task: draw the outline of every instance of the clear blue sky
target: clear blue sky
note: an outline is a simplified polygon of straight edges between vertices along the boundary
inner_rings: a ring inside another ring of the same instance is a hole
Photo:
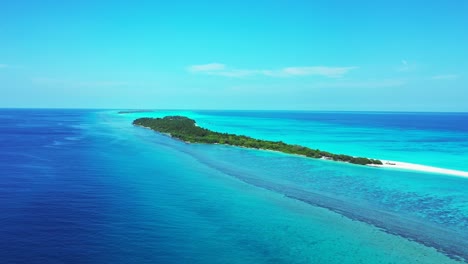
[[[468,0],[438,1],[176,1],[15,1],[0,1],[0,107],[139,108],[210,109],[281,109],[434,111],[468,111]]]

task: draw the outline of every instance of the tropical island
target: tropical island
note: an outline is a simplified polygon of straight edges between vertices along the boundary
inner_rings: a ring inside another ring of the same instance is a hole
[[[192,143],[222,144],[257,149],[277,151],[289,154],[293,154],[300,155],[312,158],[323,159],[345,162],[362,165],[383,165],[382,161],[375,159],[371,159],[363,157],[357,157],[341,154],[335,154],[317,149],[312,149],[304,146],[288,144],[281,141],[272,141],[255,139],[248,136],[216,132],[197,126],[195,120],[182,116],[167,116],[163,118],[139,118],[133,121],[134,125],[148,128],[160,133],[169,134],[171,137],[179,139],[185,142]]]

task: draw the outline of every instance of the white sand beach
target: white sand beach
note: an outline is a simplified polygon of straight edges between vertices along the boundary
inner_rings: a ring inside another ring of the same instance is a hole
[[[370,166],[386,168],[391,168],[409,170],[428,172],[434,173],[445,174],[463,177],[468,177],[468,172],[464,171],[454,170],[435,167],[417,164],[402,162],[396,161],[382,160],[383,164],[384,165],[368,165]]]

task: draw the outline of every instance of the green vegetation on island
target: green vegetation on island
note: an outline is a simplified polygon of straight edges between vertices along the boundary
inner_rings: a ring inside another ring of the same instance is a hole
[[[223,144],[243,147],[257,149],[271,150],[291,154],[301,155],[312,158],[322,158],[362,165],[375,164],[381,165],[383,163],[379,160],[361,157],[357,157],[341,154],[335,154],[328,152],[297,145],[287,144],[281,141],[272,141],[255,139],[247,136],[215,132],[204,128],[198,127],[193,119],[181,116],[167,116],[163,118],[140,118],[133,121],[134,125],[145,127],[161,133],[165,133],[169,134],[173,137],[187,142],[194,143]]]

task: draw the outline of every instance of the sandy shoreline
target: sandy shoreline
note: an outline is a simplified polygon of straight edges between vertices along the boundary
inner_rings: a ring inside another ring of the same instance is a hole
[[[389,168],[400,169],[418,171],[434,173],[442,174],[455,175],[453,176],[467,177],[468,179],[468,172],[464,171],[454,170],[435,167],[424,165],[409,163],[396,161],[382,160],[383,164],[384,165],[368,165],[370,166],[384,168]]]

